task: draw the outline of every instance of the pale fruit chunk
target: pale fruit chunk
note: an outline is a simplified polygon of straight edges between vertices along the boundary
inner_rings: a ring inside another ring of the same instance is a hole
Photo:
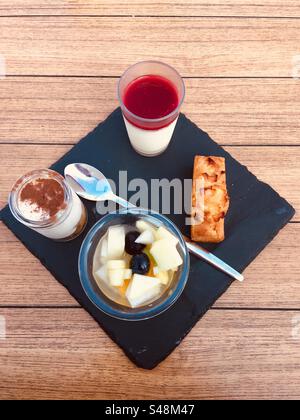
[[[125,269],[124,272],[124,280],[128,280],[131,279],[132,275],[132,270],[130,269]]]
[[[111,286],[118,287],[123,286],[124,282],[124,269],[114,269],[112,270],[108,270],[108,275],[109,281]]]
[[[125,248],[125,230],[123,226],[113,226],[109,228],[108,233],[108,253],[107,258],[110,259],[119,259],[123,256]]]
[[[161,287],[160,280],[154,277],[144,276],[135,273],[127,289],[126,293],[126,297],[130,305],[134,308],[142,305],[148,301],[149,301],[160,295]]]
[[[147,230],[150,231],[155,235],[156,230],[150,223],[146,222],[143,220],[138,220],[136,223],[136,227],[140,233],[142,233]]]
[[[101,242],[100,247],[99,253],[100,259],[101,264],[105,264],[107,260],[108,252],[108,241],[106,236]]]
[[[124,269],[126,268],[126,264],[125,260],[110,260],[107,262],[107,266],[108,270]]]
[[[166,285],[168,284],[170,279],[169,275],[167,271],[160,271],[156,277],[160,280],[161,284]]]
[[[107,283],[108,283],[108,274],[107,267],[108,266],[104,265],[98,269],[95,275],[98,278],[95,280],[101,280]]]
[[[150,252],[154,258],[159,268],[163,271],[167,271],[175,268],[182,265],[183,261],[176,247],[173,243],[170,243],[168,239],[162,239],[153,243],[152,248],[151,246]]]
[[[157,275],[159,274],[161,270],[160,271],[159,267],[155,266],[153,268],[153,272],[155,276],[159,276]]]
[[[139,237],[134,241],[139,244],[149,245],[153,243],[155,239],[153,232],[149,230],[145,230],[145,231],[141,233]]]
[[[103,258],[107,258],[108,254],[108,241],[106,236],[102,241],[101,243],[100,252],[100,257]]]
[[[167,285],[174,274],[174,270],[165,271],[156,266],[156,267],[153,268],[153,272],[155,276],[156,277],[160,279],[162,284]],[[175,269],[178,270],[178,268]]]
[[[107,257],[100,257],[100,263],[104,265],[107,263]]]
[[[156,234],[155,235],[157,240],[164,239],[168,239],[170,243],[172,243],[175,245],[177,245],[179,241],[176,237],[172,234],[164,227],[160,227],[156,232]]]

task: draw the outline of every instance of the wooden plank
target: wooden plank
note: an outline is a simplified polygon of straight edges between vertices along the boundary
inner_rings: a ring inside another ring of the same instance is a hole
[[[25,17],[3,17],[0,26],[0,52],[6,58],[8,75],[72,75],[113,76],[121,74],[129,65],[140,60],[153,59],[163,60],[176,67],[183,76],[240,76],[292,77],[292,59],[298,52],[300,37],[300,19],[269,19],[167,18],[68,17]]]
[[[244,164],[260,178],[264,181],[272,185],[276,190],[293,204],[298,213],[300,210],[300,196],[298,183],[299,175],[300,147],[260,147],[256,146],[250,147],[242,147],[228,146],[224,148],[229,151],[234,157]],[[64,145],[26,145],[0,144],[0,157],[1,161],[0,174],[1,183],[0,188],[0,207],[4,205],[13,182],[22,174],[38,167],[47,167],[70,149],[70,146]],[[300,220],[297,213],[295,220]]]
[[[217,301],[215,306],[220,307],[261,308],[293,308],[300,309],[299,299],[300,293],[300,286],[299,282],[300,274],[300,269],[297,256],[299,255],[298,243],[300,235],[300,224],[288,224],[271,243],[255,260],[244,272],[246,282],[242,285],[235,282],[228,291]]]
[[[3,244],[3,238],[1,238],[0,259],[0,305],[66,305],[70,306],[77,305],[77,302],[73,299],[65,288],[57,282],[47,270],[20,242],[16,242],[16,238]],[[1,221],[2,231],[6,230]],[[12,236],[5,233],[5,237]]]
[[[0,342],[0,356],[1,374],[0,397],[14,399],[150,399],[298,399],[300,395],[300,343],[297,325],[299,321],[299,312],[261,311],[211,311],[197,325],[171,356],[152,372],[137,369],[84,311],[80,309],[55,309],[51,310],[31,309],[8,309],[0,311],[0,315],[5,316],[7,327],[7,339]]]
[[[291,203],[296,210],[296,215],[293,220],[296,221],[300,221],[298,213],[300,209],[300,201],[299,197],[300,187],[298,186],[299,172],[299,168],[300,148],[296,147],[234,147],[228,146],[224,148],[235,157],[238,161],[244,165],[261,180],[272,186],[277,192]]]
[[[300,271],[298,261],[299,249],[298,240],[300,233],[300,224],[289,224],[250,266],[245,272],[246,282],[242,285],[236,282],[216,304],[215,307],[252,308],[289,308],[300,309],[299,303],[300,285],[299,281]],[[2,243],[0,249],[0,305],[77,305],[77,303],[68,293],[38,261],[35,257],[30,254],[4,226],[0,222],[0,239]]]
[[[16,242],[17,239],[15,237],[13,233],[8,230],[2,222],[0,222],[0,242],[4,248],[6,246],[2,244],[5,244],[9,242]]]
[[[248,144],[299,144],[300,116],[300,85],[296,80],[288,79],[185,79],[187,93],[183,112],[221,144],[243,145]],[[0,118],[1,127],[0,142],[13,143],[17,142],[50,143],[74,143],[90,131],[117,106],[116,91],[117,80],[112,78],[28,78],[16,77],[0,82],[0,99],[1,103]]]
[[[168,0],[160,0],[160,2],[135,0],[103,0],[99,1],[91,0],[79,0],[75,1],[55,0],[28,0],[25,2],[22,0],[14,0],[12,3],[7,0],[0,0],[0,15],[4,16],[9,15],[14,15],[18,16],[27,15],[147,15],[162,16],[162,15],[173,16],[276,16],[280,17],[285,16],[299,16],[299,5],[297,0],[258,0],[254,2],[251,0],[213,0],[208,3],[207,0],[176,0],[172,1]]]

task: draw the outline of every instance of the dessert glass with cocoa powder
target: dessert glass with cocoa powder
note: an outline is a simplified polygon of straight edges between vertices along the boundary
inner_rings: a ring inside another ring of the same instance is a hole
[[[74,239],[81,234],[86,226],[87,220],[87,212],[82,202],[76,194],[65,181],[63,177],[55,171],[46,169],[33,171],[25,175],[18,180],[13,187],[9,197],[9,206],[12,213],[17,220],[35,231],[51,239],[59,241],[68,241]]]

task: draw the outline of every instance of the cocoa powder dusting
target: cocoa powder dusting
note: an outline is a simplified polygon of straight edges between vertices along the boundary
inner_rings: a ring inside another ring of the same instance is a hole
[[[25,185],[20,194],[21,201],[27,201],[31,205],[35,207],[35,211],[41,211],[49,216],[50,218],[56,215],[58,211],[64,209],[66,206],[64,196],[64,191],[62,187],[56,180],[52,179],[43,178],[41,179],[37,179]]]

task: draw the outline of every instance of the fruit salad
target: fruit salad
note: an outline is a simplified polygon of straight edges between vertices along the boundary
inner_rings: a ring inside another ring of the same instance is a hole
[[[177,248],[179,240],[163,226],[157,227],[141,219],[133,226],[129,225],[121,225],[111,226],[101,239],[96,249],[94,258],[93,269],[94,278],[98,286],[106,296],[120,304],[133,308],[143,306],[157,300],[170,286],[179,267],[183,264],[183,260]]]

